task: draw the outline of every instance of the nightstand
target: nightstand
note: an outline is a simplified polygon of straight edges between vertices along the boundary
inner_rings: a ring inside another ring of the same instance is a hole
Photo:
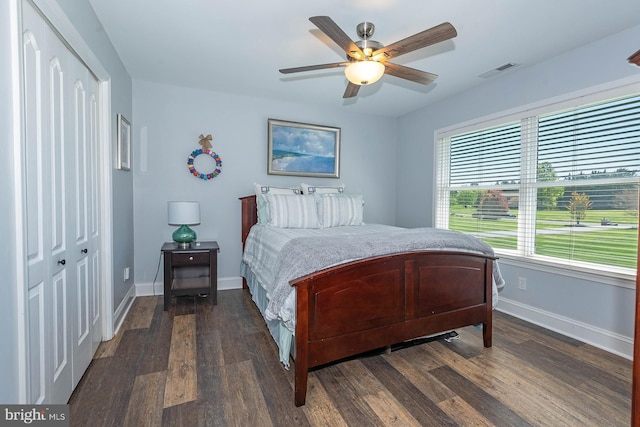
[[[218,243],[214,241],[208,242],[194,242],[187,248],[180,248],[176,242],[165,242],[161,249],[164,256],[164,310],[168,310],[172,297],[177,296],[207,294],[213,301],[213,305],[217,304],[217,254],[219,250]]]

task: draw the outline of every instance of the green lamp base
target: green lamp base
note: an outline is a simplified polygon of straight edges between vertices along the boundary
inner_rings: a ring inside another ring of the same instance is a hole
[[[173,232],[172,237],[173,239],[181,248],[185,248],[189,247],[190,243],[196,240],[196,233],[186,225],[181,225],[178,229]]]

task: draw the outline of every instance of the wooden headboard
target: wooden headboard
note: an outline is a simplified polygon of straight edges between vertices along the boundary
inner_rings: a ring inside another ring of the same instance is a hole
[[[251,195],[249,196],[241,197],[242,215],[241,223],[242,225],[242,233],[241,237],[244,250],[244,244],[250,231],[251,227],[257,223],[257,212],[256,195]]]

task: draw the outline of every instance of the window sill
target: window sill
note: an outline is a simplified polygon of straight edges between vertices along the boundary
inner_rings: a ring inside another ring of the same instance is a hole
[[[564,264],[556,260],[548,259],[539,256],[533,257],[527,257],[517,256],[512,253],[502,252],[496,249],[495,253],[498,258],[500,264],[529,269],[548,273],[561,275],[624,288],[635,289],[636,275],[631,270],[611,267],[610,269],[602,269],[594,267],[590,265],[570,265]]]

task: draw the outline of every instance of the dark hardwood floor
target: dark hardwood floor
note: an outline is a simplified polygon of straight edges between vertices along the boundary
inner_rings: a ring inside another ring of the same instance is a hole
[[[113,340],[103,343],[70,400],[71,424],[75,426],[288,426],[292,425],[345,426],[445,426],[449,425],[510,426],[629,426],[632,362],[498,312],[494,316],[493,348],[483,348],[480,328],[470,327],[458,330],[459,338],[448,342],[441,338],[399,348],[388,354],[378,351],[310,372],[306,405],[297,409],[293,402],[293,370],[287,371],[279,364],[276,347],[246,290],[219,291],[217,307],[206,298],[181,297],[174,300],[170,310],[164,313],[162,297],[143,297],[136,300],[121,330]]]

